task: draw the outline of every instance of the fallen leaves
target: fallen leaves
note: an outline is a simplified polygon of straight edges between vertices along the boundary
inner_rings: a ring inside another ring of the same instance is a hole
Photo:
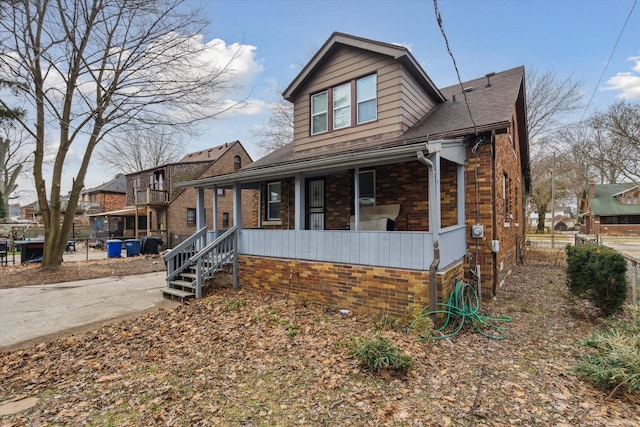
[[[495,426],[510,425],[633,425],[640,422],[639,405],[630,396],[617,400],[607,399],[605,395],[567,372],[578,356],[572,342],[590,332],[592,325],[587,319],[572,317],[564,296],[562,267],[537,266],[520,268],[494,301],[483,306],[493,312],[503,312],[513,317],[508,340],[496,342],[466,332],[450,342],[423,343],[406,336],[403,330],[383,330],[381,335],[417,360],[405,378],[383,377],[363,371],[355,360],[347,357],[345,344],[351,336],[373,334],[375,319],[356,315],[345,316],[323,306],[301,302],[284,303],[284,297],[251,290],[217,290],[208,298],[116,323],[80,335],[62,338],[10,353],[0,353],[0,401],[36,396],[40,402],[33,408],[0,418],[0,425],[68,424],[73,425],[327,425],[364,426],[387,425]]]

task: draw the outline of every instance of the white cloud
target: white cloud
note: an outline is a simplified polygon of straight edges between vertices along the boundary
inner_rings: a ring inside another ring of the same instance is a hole
[[[640,56],[628,57],[628,61],[633,62],[632,71],[628,72],[620,72],[606,82],[608,86],[604,90],[613,90],[621,92],[617,96],[618,98],[627,99],[640,99]]]
[[[217,119],[234,116],[254,116],[259,115],[270,109],[270,104],[261,100],[255,99],[250,99],[239,104],[235,101],[231,100],[227,100],[222,103],[222,106],[227,110],[225,112],[217,116]]]

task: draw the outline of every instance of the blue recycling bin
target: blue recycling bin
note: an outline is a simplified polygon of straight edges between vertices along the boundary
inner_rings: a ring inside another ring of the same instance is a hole
[[[126,254],[127,257],[138,256],[140,255],[141,249],[141,240],[133,239],[127,239],[129,240],[125,240]]]
[[[107,254],[108,258],[116,258],[121,257],[122,240],[114,239],[112,240],[107,240],[106,244],[107,248]]]

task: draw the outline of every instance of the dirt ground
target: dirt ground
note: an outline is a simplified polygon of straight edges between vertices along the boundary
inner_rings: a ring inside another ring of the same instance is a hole
[[[640,426],[640,398],[636,395],[618,394],[612,395],[573,375],[572,368],[581,355],[575,341],[589,335],[599,324],[587,306],[566,299],[564,266],[559,254],[543,255],[530,253],[524,266],[518,267],[495,300],[483,303],[482,309],[493,316],[504,314],[511,318],[504,340],[492,340],[467,330],[448,340],[421,343],[405,333],[406,328],[378,316],[360,316],[301,301],[287,300],[284,295],[247,290],[217,289],[204,299],[111,324],[86,333],[62,337],[19,351],[0,353],[0,402],[32,398],[35,405],[16,414],[0,416],[0,426],[44,425],[199,426],[218,425],[279,426],[302,425],[399,426]],[[382,335],[416,361],[406,376],[370,373],[346,353],[350,337]]]
[[[0,266],[0,289],[4,289],[29,285],[38,285],[114,276],[120,276],[146,273],[165,270],[164,261],[160,255],[144,255],[135,257],[107,258],[98,260],[80,261],[65,261],[59,269],[43,271],[38,264],[32,264]]]

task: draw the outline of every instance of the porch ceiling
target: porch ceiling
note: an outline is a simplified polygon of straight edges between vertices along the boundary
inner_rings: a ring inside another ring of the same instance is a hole
[[[245,169],[235,173],[210,177],[198,180],[185,181],[176,185],[180,187],[211,188],[215,185],[219,187],[230,186],[235,183],[248,184],[267,179],[279,179],[298,174],[306,176],[315,176],[342,171],[359,167],[369,167],[384,164],[396,163],[407,161],[417,160],[416,152],[421,151],[431,154],[436,150],[441,152],[442,157],[461,163],[465,161],[465,148],[463,139],[449,139],[436,141],[423,142],[390,148],[358,151],[320,158],[314,158],[262,167]]]

